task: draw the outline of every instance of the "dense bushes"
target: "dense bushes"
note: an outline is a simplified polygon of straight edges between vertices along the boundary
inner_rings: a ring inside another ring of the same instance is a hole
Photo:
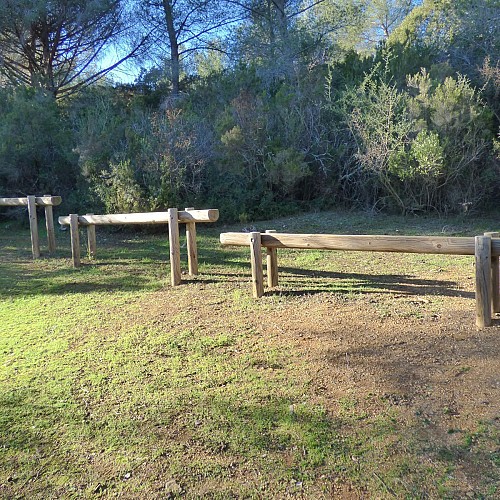
[[[53,99],[31,89],[20,87],[16,89],[0,89],[0,192],[7,194],[41,194],[48,193],[69,195],[75,185],[75,177],[77,173],[76,156],[73,152],[74,142],[70,123],[64,112]]]
[[[305,208],[321,208],[340,205],[407,213],[440,212],[461,212],[491,205],[499,186],[498,122],[499,68],[489,55],[475,66],[471,78],[484,84],[480,89],[453,67],[453,58],[447,60],[438,47],[423,40],[391,41],[371,58],[351,52],[333,65],[297,63],[292,72],[270,72],[256,64],[239,65],[185,81],[186,92],[172,100],[160,72],[144,72],[137,84],[120,87],[97,85],[62,103],[31,89],[0,89],[0,192],[5,195],[48,192],[63,195],[66,210],[115,212],[159,210],[172,206],[218,206],[223,219],[244,221],[289,213]]]
[[[81,99],[73,116],[78,143],[80,172],[105,211],[157,210],[170,206],[194,205],[217,205],[226,219],[239,220],[288,213],[317,197],[322,191],[314,192],[316,185],[308,181],[311,177],[324,181],[329,165],[329,150],[328,125],[323,120],[322,98],[323,86],[311,85],[311,92],[299,92],[298,82],[276,81],[272,90],[266,90],[253,68],[241,68],[233,72],[214,76],[194,87],[191,93],[172,103],[167,100],[157,107],[144,106],[150,98],[135,92],[124,94],[119,101],[116,94],[101,92]],[[215,88],[224,88],[224,93],[213,94]]]
[[[384,80],[385,73],[380,77],[375,70],[356,88],[344,92],[339,102],[342,115],[349,127],[353,144],[353,174],[358,167],[365,177],[360,177],[361,189],[357,200],[363,200],[367,206],[386,208],[396,207],[404,213],[429,211],[456,212],[479,206],[487,200],[498,174],[493,152],[492,113],[482,105],[477,93],[463,76],[445,78],[442,83],[432,80],[426,71],[422,70],[419,74],[409,77],[405,88],[400,89]]]

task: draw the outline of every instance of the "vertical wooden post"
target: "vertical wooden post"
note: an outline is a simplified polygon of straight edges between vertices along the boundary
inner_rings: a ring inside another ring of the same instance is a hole
[[[180,250],[179,228],[178,219],[178,212],[177,208],[170,208],[168,211],[169,235],[170,258],[171,270],[171,282],[172,286],[180,285],[181,281]]]
[[[475,253],[476,275],[476,327],[483,328],[491,325],[491,298],[492,294],[491,265],[491,238],[487,236],[475,236]]]
[[[73,262],[73,267],[76,268],[80,267],[81,263],[80,254],[80,242],[79,233],[78,214],[70,214],[70,226],[71,246]]]
[[[188,263],[189,275],[194,276],[198,275],[198,261],[197,252],[196,229],[196,224],[193,222],[187,222],[186,225],[186,237],[187,243]],[[185,211],[194,210],[194,207],[185,208]]]
[[[28,209],[30,228],[31,240],[33,260],[40,257],[40,249],[38,227],[37,220],[36,207],[36,203],[35,196],[27,196],[28,204]]]
[[[96,254],[96,231],[95,224],[89,224],[87,227],[87,247],[88,255],[89,259],[94,259]],[[94,215],[93,213],[88,213],[89,216]]]
[[[260,232],[251,232],[250,235],[251,269],[252,267],[252,281],[253,297],[258,298],[262,297],[264,293],[263,278],[262,253],[261,246],[261,236]]]
[[[278,285],[278,275],[277,252],[277,248],[267,248],[266,251],[267,275],[268,285],[270,288],[274,287]],[[266,230],[266,234],[271,234],[277,232],[274,230]]]
[[[45,218],[47,234],[48,247],[49,253],[54,253],[56,249],[56,245],[53,214],[53,209],[52,205],[48,205],[44,207],[45,209]],[[51,195],[43,195],[47,197],[51,197]]]
[[[500,313],[500,260],[498,256],[492,256],[491,259],[492,288],[492,313]],[[488,232],[483,235],[493,238],[500,238],[500,232]]]

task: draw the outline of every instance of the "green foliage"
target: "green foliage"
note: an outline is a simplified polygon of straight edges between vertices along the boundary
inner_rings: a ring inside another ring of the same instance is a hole
[[[414,170],[415,175],[430,179],[440,177],[444,171],[444,151],[437,133],[432,131],[421,130],[411,144],[411,156],[414,161],[416,166]]]
[[[440,212],[454,212],[479,206],[487,200],[495,174],[491,113],[481,102],[477,93],[464,77],[446,77],[442,83],[432,80],[425,70],[408,78],[408,86],[401,90],[385,80],[387,72],[376,68],[358,87],[344,92],[341,108],[356,144],[354,156],[359,166],[375,181],[368,201],[375,206],[381,204],[390,207],[389,199],[402,211],[436,210]]]
[[[439,196],[438,206],[442,210],[458,210],[458,206],[480,205],[485,200],[495,176],[495,164],[493,158],[492,114],[482,103],[477,93],[465,77],[459,75],[456,79],[448,77],[441,83],[432,82],[428,74],[423,72],[408,80],[410,88],[418,89],[418,94],[413,98],[411,114],[418,128],[429,129],[434,136],[434,146],[427,140],[427,149],[433,149],[435,157],[442,156],[442,165],[435,176],[438,181],[436,196]]]
[[[53,99],[33,90],[20,87],[16,89],[0,89],[0,189],[5,195],[50,193],[65,196],[75,186],[77,175],[76,157],[71,150],[74,146],[70,123],[62,110]]]
[[[241,3],[247,23],[234,25],[232,51],[221,57],[222,40],[206,39],[208,51],[198,51],[193,65],[183,64],[182,88],[172,97],[170,62],[162,58],[140,75],[135,84],[114,86],[101,82],[60,103],[31,89],[0,89],[0,187],[5,193],[50,192],[61,194],[73,211],[115,212],[161,210],[171,206],[212,206],[221,209],[221,219],[247,221],[313,207],[319,209],[339,205],[408,212],[451,212],[488,205],[499,186],[498,143],[500,80],[495,0],[484,2],[484,13],[479,2],[423,1],[417,8],[412,0],[382,1],[320,2],[302,11],[300,1]],[[374,19],[376,45],[364,43],[369,30],[363,22]],[[470,60],[470,65],[460,60],[459,53]]]
[[[103,203],[107,213],[128,212],[139,212],[141,208],[141,199],[143,194],[141,189],[136,182],[134,177],[134,173],[129,160],[125,160],[118,163],[111,163],[109,170],[101,173],[101,182],[95,186],[96,191]]]
[[[342,97],[341,110],[357,147],[354,156],[362,171],[367,173],[367,181],[371,179],[371,191],[364,203],[376,206],[388,193],[400,208],[404,210],[404,201],[400,197],[397,189],[392,180],[391,174],[399,168],[399,163],[405,154],[411,130],[411,125],[407,115],[407,96],[399,92],[396,87],[383,81],[378,81],[374,72],[362,82],[359,87],[346,91]]]
[[[388,39],[388,45],[392,48],[403,47],[405,52],[412,52],[419,59],[418,53],[426,52],[432,54],[433,60],[422,66],[429,69],[433,62],[446,62],[457,72],[468,76],[475,86],[484,87],[484,95],[491,107],[498,110],[498,100],[497,96],[498,86],[491,77],[500,58],[500,2],[496,0],[424,0],[421,5],[414,9]],[[407,71],[407,74],[412,74],[416,71]]]
[[[277,153],[270,155],[269,159],[266,163],[267,174],[271,183],[277,186],[286,193],[290,191],[299,181],[310,174],[310,170],[301,153],[292,148],[280,149]]]

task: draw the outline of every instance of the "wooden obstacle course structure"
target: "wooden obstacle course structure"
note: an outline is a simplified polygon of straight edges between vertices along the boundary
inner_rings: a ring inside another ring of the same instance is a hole
[[[27,206],[29,216],[32,253],[34,259],[40,258],[40,246],[36,208],[39,206],[45,208],[45,216],[49,253],[55,252],[56,246],[53,213],[53,206],[60,205],[62,200],[60,196],[45,195],[41,197],[31,196],[16,198],[0,198],[0,206]]]
[[[500,257],[493,254],[491,258],[491,271],[492,275],[491,279],[492,289],[492,311],[496,313],[500,312],[500,293],[495,293],[495,290],[500,290]],[[500,238],[500,232],[487,232],[483,235],[493,238]]]
[[[84,226],[87,230],[87,244],[89,257],[94,259],[97,251],[96,236],[96,226],[103,225],[116,225],[169,224],[169,248],[171,268],[171,284],[175,286],[181,284],[181,271],[179,223],[186,223],[186,229],[189,276],[194,276],[198,274],[198,262],[196,236],[196,223],[217,222],[219,215],[218,209],[196,210],[191,207],[179,212],[177,208],[171,208],[164,212],[117,214],[99,215],[89,214],[80,216],[72,213],[68,216],[59,217],[58,222],[62,225],[70,225],[70,230],[73,265],[76,269],[81,266],[79,227]]]
[[[492,312],[500,312],[499,258],[500,254],[500,244],[499,233],[485,233],[485,235],[473,237],[398,236],[364,235],[297,234],[267,231],[264,233],[257,232],[247,233],[221,233],[220,238],[221,245],[250,246],[253,297],[258,298],[264,294],[262,255],[262,247],[267,249],[267,274],[269,287],[277,286],[278,282],[277,248],[389,252],[458,255],[475,255],[476,273],[476,325],[480,328],[492,325]]]

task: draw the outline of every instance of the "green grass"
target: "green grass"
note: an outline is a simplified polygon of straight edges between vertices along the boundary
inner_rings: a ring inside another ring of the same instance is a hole
[[[454,497],[459,490],[453,472],[466,460],[485,476],[470,486],[477,498],[495,497],[499,463],[497,422],[478,422],[474,429],[452,431],[457,445],[429,449],[421,437],[427,427],[423,416],[409,422],[396,403],[375,393],[358,393],[350,385],[338,399],[323,398],[316,376],[296,345],[283,341],[278,327],[269,319],[292,307],[312,307],[311,298],[316,295],[350,304],[365,296],[373,297],[375,313],[381,318],[397,316],[418,320],[446,309],[446,294],[466,294],[450,276],[457,268],[470,269],[471,258],[409,255],[400,260],[398,270],[381,254],[279,251],[280,287],[257,302],[251,298],[247,249],[219,247],[218,232],[240,228],[199,226],[200,275],[175,288],[170,288],[167,237],[163,234],[98,232],[98,258],[77,270],[71,268],[68,233],[57,234],[59,247],[54,257],[31,261],[28,230],[7,222],[0,226],[0,496],[7,498],[90,498],[95,497],[156,498],[183,496],[190,498],[283,498],[287,496],[325,499],[349,490],[377,498]],[[258,224],[258,228],[292,232],[319,232],[413,234],[476,234],[499,227],[492,219],[407,219],[385,216],[368,218],[363,214],[331,213],[306,215]],[[411,301],[394,303],[394,294],[426,296],[425,308]],[[471,366],[464,362],[457,376],[467,376]],[[441,286],[443,294],[425,295]]]

